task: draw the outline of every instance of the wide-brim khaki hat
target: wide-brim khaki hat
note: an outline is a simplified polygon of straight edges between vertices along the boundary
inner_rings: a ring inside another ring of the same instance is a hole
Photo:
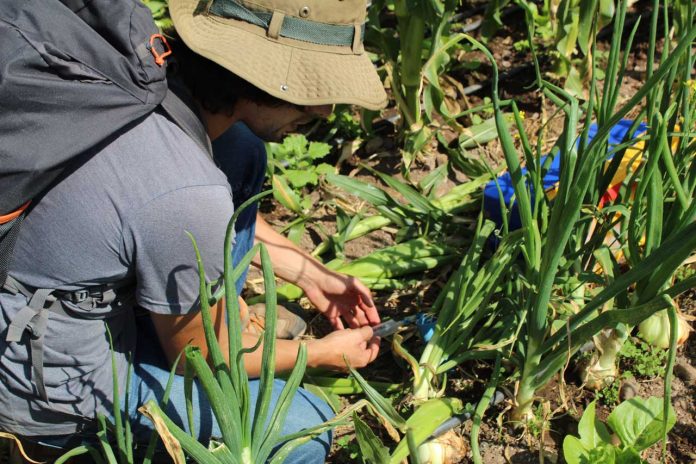
[[[298,105],[355,104],[373,110],[382,108],[388,103],[383,83],[362,45],[366,11],[366,0],[196,0],[169,0],[169,9],[176,31],[190,49],[222,66],[266,92],[278,98]]]

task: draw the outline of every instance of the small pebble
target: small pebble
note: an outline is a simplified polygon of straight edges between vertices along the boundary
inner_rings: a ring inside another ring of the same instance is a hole
[[[384,141],[381,137],[377,136],[376,136],[372,138],[366,143],[365,151],[369,154],[375,153],[379,149],[384,145]]]
[[[685,359],[680,359],[675,363],[674,372],[680,379],[689,384],[696,384],[696,368],[691,365]]]
[[[619,392],[619,396],[622,401],[628,400],[637,396],[639,387],[637,383],[634,379],[628,378],[623,381]]]

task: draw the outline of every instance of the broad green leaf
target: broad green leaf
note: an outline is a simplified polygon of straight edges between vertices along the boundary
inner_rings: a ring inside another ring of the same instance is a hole
[[[301,134],[293,134],[286,137],[283,142],[281,151],[288,157],[293,156],[302,156],[307,149],[308,142],[305,136]]]
[[[386,205],[390,205],[395,202],[381,189],[371,184],[346,176],[334,174],[327,174],[327,180],[328,182],[341,188],[352,194],[357,196],[375,206]]]
[[[588,460],[582,462],[588,464],[615,464],[616,460],[617,449],[610,445],[604,444],[596,448],[589,450],[588,455]]]
[[[307,153],[311,159],[319,159],[325,157],[330,151],[330,145],[326,143],[318,142],[311,142],[308,149]]]
[[[340,411],[342,406],[341,401],[339,395],[333,392],[330,387],[326,387],[318,385],[311,383],[304,383],[303,388],[313,394],[325,401],[332,409],[336,413]]]
[[[599,0],[599,22],[598,29],[600,29],[611,22],[614,16],[616,11],[615,2],[614,0]]]
[[[480,145],[483,145],[497,138],[498,136],[496,125],[495,118],[491,118],[484,121],[479,124],[464,128],[458,142],[461,150],[474,148]]]
[[[305,227],[306,221],[301,221],[296,224],[289,229],[288,235],[288,239],[298,246],[305,232]]]
[[[589,453],[581,441],[581,440],[574,436],[569,435],[564,438],[563,445],[563,455],[567,463],[568,464],[580,464],[587,463],[589,458]]]
[[[309,170],[291,169],[287,169],[284,171],[284,175],[286,178],[294,188],[301,188],[308,184],[316,185],[318,181],[318,176],[315,171]]]
[[[336,168],[333,166],[329,164],[325,163],[320,163],[320,164],[316,166],[315,170],[316,174],[321,175],[332,173],[332,174],[336,172]]]
[[[624,447],[631,447],[640,452],[654,444],[662,438],[663,418],[663,398],[651,397],[647,399],[639,398],[633,398],[622,403],[609,415],[607,422],[621,440]],[[674,409],[670,406],[667,421],[668,431],[674,426],[676,419]]]
[[[367,424],[360,419],[354,411],[353,416],[353,420],[355,428],[356,438],[360,448],[362,462],[366,464],[382,464],[388,462],[389,458],[388,450]]]
[[[596,409],[596,402],[592,401],[583,414],[578,426],[578,431],[580,436],[580,440],[585,447],[585,448],[590,449],[597,447],[603,444],[611,443],[610,433],[607,429],[606,425],[597,418],[595,413]]]
[[[580,0],[580,15],[578,41],[578,45],[583,54],[587,55],[593,39],[592,34],[593,18],[597,5],[598,0]]]

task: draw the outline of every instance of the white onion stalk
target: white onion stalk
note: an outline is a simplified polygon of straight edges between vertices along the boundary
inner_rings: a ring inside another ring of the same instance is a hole
[[[656,313],[643,321],[638,327],[638,336],[651,345],[658,348],[665,349],[669,349],[670,325],[667,310],[663,310]],[[678,325],[678,333],[677,346],[684,344],[688,338],[691,331],[693,330],[680,311],[677,309]]]

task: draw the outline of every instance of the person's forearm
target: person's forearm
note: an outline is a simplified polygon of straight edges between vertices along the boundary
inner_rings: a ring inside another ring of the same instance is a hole
[[[326,271],[326,267],[310,255],[302,250],[289,240],[274,230],[261,216],[257,214],[255,238],[255,242],[261,242],[267,247],[273,266],[274,274],[286,281],[297,285],[303,288],[318,281]],[[254,260],[254,265],[260,266],[260,261],[257,255]]]
[[[297,357],[300,341],[294,340],[276,339],[276,344],[275,373],[290,372],[295,366],[297,361]],[[245,354],[244,357],[245,368],[250,378],[259,377],[262,369],[263,343],[254,352]],[[323,366],[324,363],[321,358],[321,351],[316,344],[316,340],[303,340],[307,347],[307,367],[316,367]],[[255,335],[243,333],[242,336],[244,348],[249,348],[253,347],[258,339]]]

